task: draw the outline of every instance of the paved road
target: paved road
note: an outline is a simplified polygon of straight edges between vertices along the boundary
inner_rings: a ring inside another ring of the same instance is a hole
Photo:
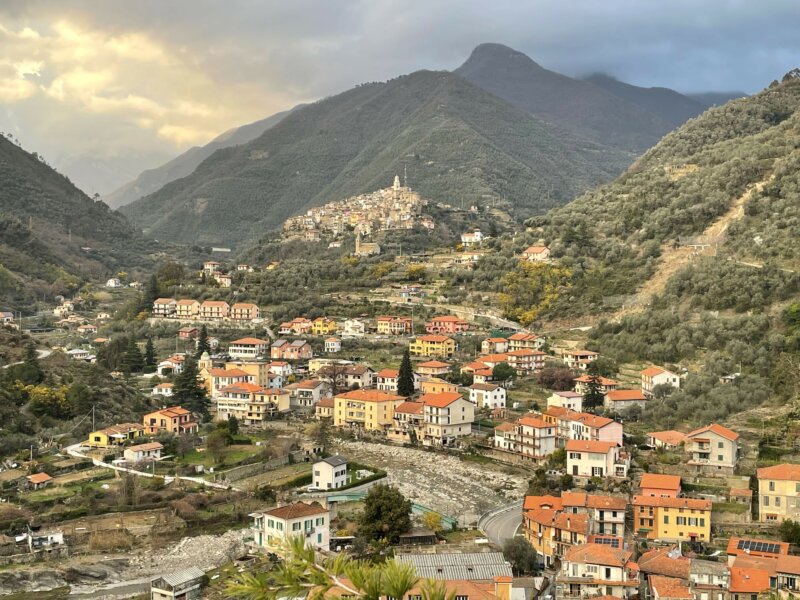
[[[505,541],[514,537],[521,526],[522,512],[521,502],[520,504],[508,507],[504,510],[489,517],[481,523],[481,527],[487,537],[491,542],[502,546]]]
[[[47,350],[37,349],[38,358],[43,359],[51,355],[53,351]],[[23,364],[24,361],[19,361],[14,363],[9,364],[1,367],[5,369],[16,365]]]

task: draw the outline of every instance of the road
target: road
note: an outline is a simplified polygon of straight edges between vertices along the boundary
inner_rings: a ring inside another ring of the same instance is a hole
[[[508,506],[489,516],[482,519],[480,525],[481,530],[485,533],[490,542],[502,546],[505,541],[514,537],[521,525],[522,515],[522,508],[521,503],[515,503],[514,505]]]
[[[51,355],[52,351],[48,349],[48,350],[37,349],[37,354],[39,359],[43,359]],[[5,369],[16,365],[23,364],[24,361],[19,361],[14,363],[9,364],[1,367]]]

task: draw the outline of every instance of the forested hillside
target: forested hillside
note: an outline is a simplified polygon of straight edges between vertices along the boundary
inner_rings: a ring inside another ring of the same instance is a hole
[[[383,83],[367,84],[297,110],[249,144],[218,151],[187,176],[122,209],[146,234],[161,239],[238,246],[281,224],[284,219],[314,205],[387,186],[393,176],[407,169],[410,185],[432,200],[467,206],[471,204],[505,200],[520,213],[538,213],[560,205],[597,182],[610,179],[629,164],[629,155],[580,138],[539,120],[450,73],[422,71]]]
[[[759,403],[771,394],[797,394],[798,380],[793,358],[800,349],[800,244],[800,82],[795,71],[759,94],[710,110],[666,138],[612,184],[599,187],[566,206],[530,220],[528,232],[502,245],[500,255],[484,261],[471,277],[475,288],[495,290],[509,315],[531,320],[544,329],[560,324],[595,324],[590,333],[591,345],[618,361],[650,361],[704,372],[691,389],[675,395],[659,409],[677,417],[705,419]],[[524,269],[514,257],[529,243],[541,239],[550,246],[556,264]],[[720,388],[719,376],[742,371],[736,387]],[[702,411],[685,401],[690,397],[708,400]]]
[[[144,240],[121,215],[110,210],[104,203],[94,201],[79,190],[66,178],[47,166],[37,155],[26,152],[0,135],[0,304],[5,308],[27,310],[31,299],[66,292],[87,278],[102,278],[122,267],[140,263],[146,248]]]

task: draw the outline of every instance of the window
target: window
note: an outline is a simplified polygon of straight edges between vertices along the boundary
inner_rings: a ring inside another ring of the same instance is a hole
[[[316,524],[317,526],[324,525],[325,520],[324,517],[320,517],[316,519]]]
[[[764,507],[769,506],[769,496],[764,495],[762,503]]]
[[[665,525],[669,524],[669,516],[665,515],[663,518],[663,521]]]
[[[776,496],[775,499],[775,506],[778,507],[781,505],[781,500],[780,496]]]
[[[722,449],[723,447],[724,449],[724,443],[722,442],[718,442],[718,448]]]
[[[292,524],[292,531],[297,531],[301,530],[302,524],[298,522]]]
[[[570,460],[571,459],[580,460],[582,454],[578,453],[571,452],[569,455]]]
[[[775,491],[775,482],[773,481],[769,481],[768,483],[768,487],[769,491]]]
[[[722,460],[723,462],[723,455],[718,455],[717,460],[721,462]]]
[[[700,526],[703,527],[705,526],[705,520],[704,518],[700,518],[699,521]]]

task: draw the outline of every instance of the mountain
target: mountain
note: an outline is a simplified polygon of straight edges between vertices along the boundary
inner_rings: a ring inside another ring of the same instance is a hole
[[[125,207],[121,210],[149,236],[182,242],[240,246],[311,206],[388,186],[395,174],[408,171],[409,185],[431,200],[467,205],[491,200],[508,202],[519,212],[536,213],[563,203],[595,183],[612,178],[631,162],[629,154],[597,144],[537,119],[451,73],[422,71],[385,82],[366,84],[299,109],[247,144],[218,150],[197,167],[194,172]]]
[[[118,208],[156,191],[165,185],[175,180],[189,175],[196,167],[217,150],[246,143],[258,137],[265,131],[278,123],[287,115],[304,105],[299,105],[293,109],[280,112],[261,120],[226,131],[204,146],[192,148],[162,165],[142,172],[132,180],[102,198],[111,208]]]
[[[688,97],[701,103],[708,107],[713,106],[719,106],[724,104],[731,100],[746,97],[747,93],[736,91],[731,92],[715,92],[693,93],[686,94]]]
[[[670,102],[679,99],[685,113],[692,113],[686,108],[693,102],[674,92],[668,95],[662,92],[656,94],[621,83],[609,90],[590,81],[582,81],[545,69],[523,53],[500,44],[482,44],[476,47],[466,62],[454,71],[469,81],[521,109],[545,120],[562,126],[590,139],[638,154],[655,144],[661,137],[685,120],[677,121],[674,114],[682,111],[671,106]],[[693,116],[702,112],[704,107],[698,104]],[[662,101],[644,100],[655,96],[663,97]]]
[[[680,125],[703,112],[709,106],[668,88],[658,87],[647,88],[636,86],[622,82],[606,74],[594,74],[585,78],[584,80],[597,86],[651,113],[659,116],[675,127]]]
[[[67,179],[45,164],[38,155],[27,152],[0,136],[0,259],[0,305],[4,308],[27,310],[32,299],[67,292],[85,280],[103,278],[121,268],[138,264],[144,255],[146,246],[144,239],[119,213],[112,211],[103,203],[92,200]]]

